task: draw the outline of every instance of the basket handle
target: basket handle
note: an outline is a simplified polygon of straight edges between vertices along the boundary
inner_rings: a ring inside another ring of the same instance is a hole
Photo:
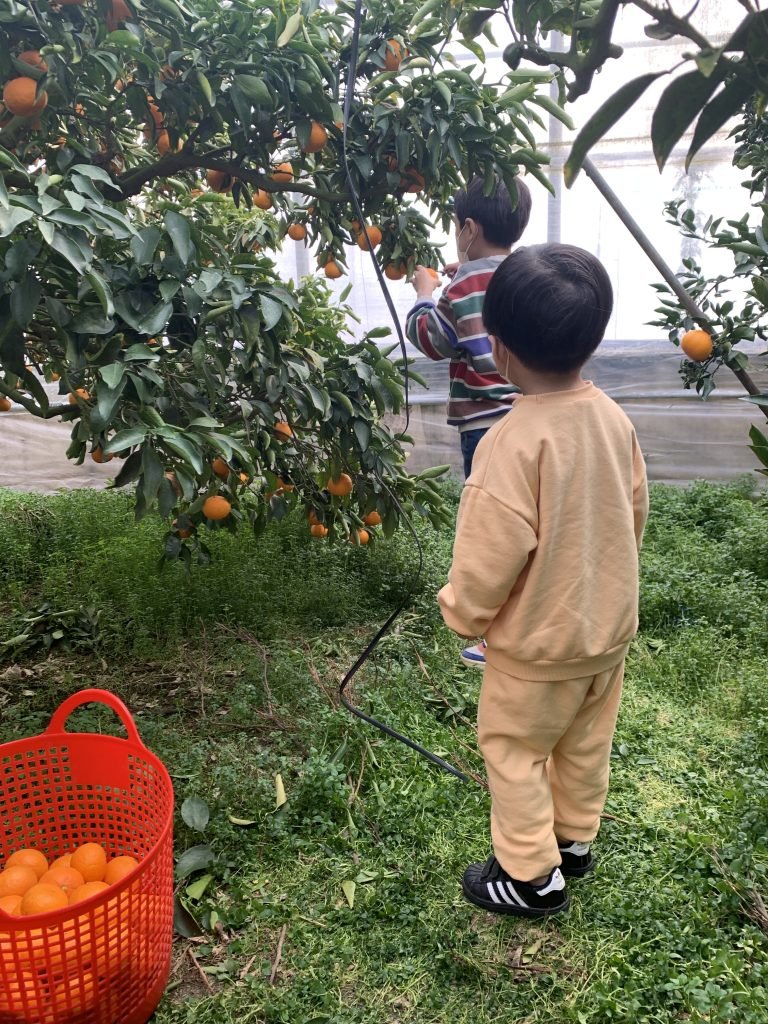
[[[53,714],[51,721],[44,734],[66,732],[66,723],[69,717],[76,708],[89,703],[102,703],[114,711],[127,731],[128,740],[143,747],[144,745],[139,735],[137,728],[129,710],[121,699],[107,690],[93,688],[80,691],[66,699]]]

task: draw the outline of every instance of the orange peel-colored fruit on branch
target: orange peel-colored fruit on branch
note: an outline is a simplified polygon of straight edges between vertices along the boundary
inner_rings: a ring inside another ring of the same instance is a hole
[[[230,514],[232,510],[232,505],[227,499],[220,495],[214,495],[207,498],[202,507],[203,515],[208,519],[214,521],[221,521],[227,518]]]
[[[44,90],[37,96],[37,81],[30,77],[22,76],[6,82],[3,91],[3,103],[9,112],[17,116],[28,117],[41,112],[48,104],[48,95]]]
[[[710,358],[713,352],[713,344],[711,335],[706,331],[699,329],[694,329],[686,332],[681,339],[680,345],[684,353],[692,360],[702,362]]]

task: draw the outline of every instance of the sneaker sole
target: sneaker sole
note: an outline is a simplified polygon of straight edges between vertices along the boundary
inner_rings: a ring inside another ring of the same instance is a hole
[[[596,866],[596,862],[593,858],[588,864],[582,867],[566,868],[564,864],[559,865],[561,872],[565,877],[574,878],[581,878],[594,871]]]
[[[466,657],[462,654],[460,654],[460,659],[465,666],[477,669],[483,670],[485,666],[485,662],[483,659],[482,661],[471,659]]]
[[[563,903],[555,907],[545,908],[522,907],[517,905],[497,903],[477,897],[462,884],[462,889],[465,899],[472,904],[482,909],[492,913],[529,918],[537,918],[549,916],[566,911],[569,906],[570,900],[567,894]]]

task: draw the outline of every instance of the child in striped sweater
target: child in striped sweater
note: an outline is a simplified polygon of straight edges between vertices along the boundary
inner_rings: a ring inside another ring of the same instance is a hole
[[[465,477],[470,475],[475,448],[485,434],[510,408],[519,389],[499,374],[493,360],[490,342],[481,319],[484,297],[492,276],[527,227],[531,206],[530,191],[521,179],[516,179],[517,195],[514,201],[503,183],[497,180],[493,194],[484,195],[484,179],[476,176],[467,188],[458,191],[454,200],[454,226],[459,263],[445,269],[453,277],[436,304],[432,296],[439,283],[426,267],[417,267],[412,280],[418,299],[406,318],[406,333],[411,343],[431,360],[450,359],[447,422],[458,427]],[[470,666],[484,668],[486,645],[482,642],[462,651],[462,661]]]

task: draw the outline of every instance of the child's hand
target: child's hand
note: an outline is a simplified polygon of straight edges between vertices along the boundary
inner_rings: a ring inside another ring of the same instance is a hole
[[[438,287],[440,283],[439,276],[435,270],[421,265],[417,265],[413,275],[412,282],[417,294],[417,298],[431,298],[434,290]]]
[[[442,273],[450,279],[454,277],[460,265],[458,261],[444,265]]]

